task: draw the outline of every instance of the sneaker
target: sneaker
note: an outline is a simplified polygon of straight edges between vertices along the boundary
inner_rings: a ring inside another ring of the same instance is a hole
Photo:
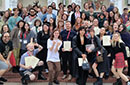
[[[90,74],[88,74],[89,79],[90,78],[92,78],[94,77]]]
[[[72,77],[69,73],[68,80],[68,81],[72,79]]]
[[[130,85],[130,81],[126,83],[128,84],[126,85]]]
[[[0,81],[7,82],[7,79],[6,79],[2,77],[0,77]]]
[[[63,75],[62,79],[65,80],[63,79],[67,78],[67,75]]]
[[[0,85],[3,85],[4,83],[0,81]]]
[[[47,69],[45,69],[45,73],[48,73],[50,71]]]
[[[21,80],[22,84],[23,85],[28,85],[27,80],[26,80],[22,78]]]
[[[60,84],[58,80],[56,80],[52,81],[56,84]]]

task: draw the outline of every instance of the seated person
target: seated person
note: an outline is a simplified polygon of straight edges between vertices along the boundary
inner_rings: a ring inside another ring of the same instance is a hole
[[[21,82],[22,80],[22,84],[25,84],[23,85],[27,84],[27,80],[30,80],[32,81],[37,77],[32,73],[34,69],[31,67],[33,66],[25,66],[25,58],[31,56],[36,56],[37,53],[43,49],[44,48],[40,45],[36,43],[37,44],[31,43],[30,42],[27,46],[27,50],[29,50],[21,56],[20,65],[20,74],[22,77]],[[42,74],[43,65],[43,61],[39,61],[36,68],[35,69],[38,68],[39,71],[38,76],[38,80],[41,79],[41,80],[45,80],[48,78],[45,78]],[[34,46],[39,47],[36,49],[34,49]]]

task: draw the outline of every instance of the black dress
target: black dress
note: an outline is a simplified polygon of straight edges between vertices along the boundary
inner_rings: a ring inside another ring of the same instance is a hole
[[[48,32],[48,34],[46,34],[42,31],[41,30],[38,34],[37,39],[37,43],[42,46],[43,46],[43,48],[37,55],[37,56],[40,60],[44,61],[44,65],[46,69],[47,67],[46,59],[47,57],[47,40],[48,40],[50,36]]]
[[[87,39],[84,35],[84,43],[82,46],[81,42],[79,34],[73,38],[72,46],[73,50],[73,76],[76,77],[77,80],[76,81],[77,84],[80,85],[86,85],[86,81],[88,76],[88,71],[87,70],[85,71],[81,68],[83,67],[79,67],[78,62],[78,58],[82,58],[81,54],[82,56],[82,54],[86,54],[85,47],[87,40]]]

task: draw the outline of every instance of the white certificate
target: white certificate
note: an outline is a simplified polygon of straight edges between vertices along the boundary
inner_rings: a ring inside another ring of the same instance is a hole
[[[94,50],[95,48],[94,44],[87,44],[86,47],[87,49]]]
[[[83,62],[83,58],[78,58],[78,65],[81,66],[82,66]],[[85,61],[88,62],[87,58],[86,57]]]
[[[97,35],[101,32],[100,31],[99,27],[94,27],[95,35]]]
[[[34,56],[28,56],[30,57],[25,57],[25,66],[32,66],[33,69],[36,67],[39,61],[39,59]]]
[[[110,40],[110,36],[109,35],[105,35],[104,37],[103,35],[103,46],[110,46],[111,45]]]
[[[64,41],[64,43],[63,47],[65,51],[69,51],[71,47],[71,41]]]

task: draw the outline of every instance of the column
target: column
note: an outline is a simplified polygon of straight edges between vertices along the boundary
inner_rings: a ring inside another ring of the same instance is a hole
[[[118,7],[120,14],[124,13],[123,12],[123,0],[111,0],[109,1],[113,2],[116,7]]]
[[[12,9],[17,7],[17,1],[19,0],[5,0],[5,9],[8,10],[6,9],[11,8]],[[7,4],[6,5],[6,3],[7,3]]]

